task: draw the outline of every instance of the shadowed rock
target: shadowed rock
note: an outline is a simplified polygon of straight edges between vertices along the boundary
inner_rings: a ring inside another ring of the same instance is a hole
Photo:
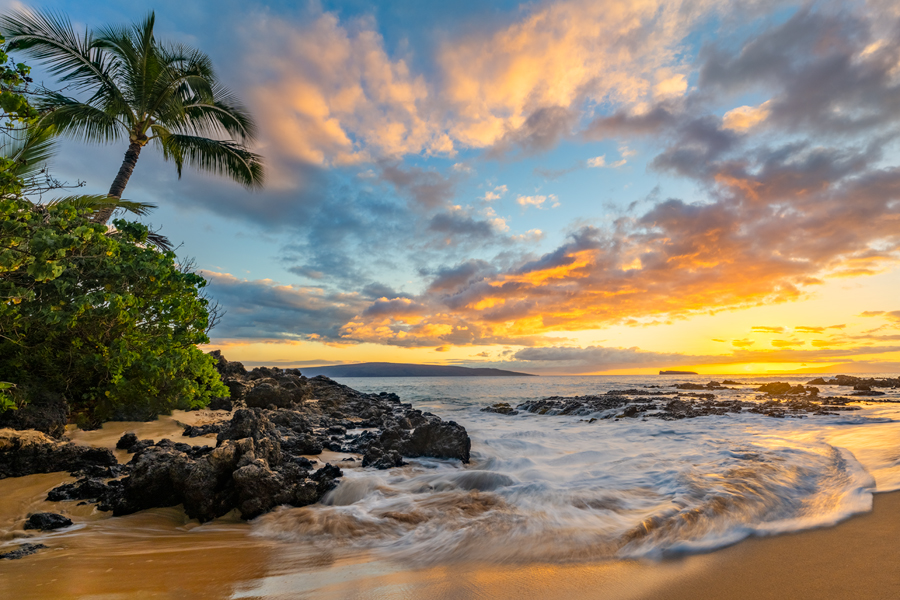
[[[0,555],[0,560],[13,560],[20,559],[26,556],[36,553],[38,550],[47,548],[47,546],[43,544],[36,544],[26,543],[20,545],[17,550],[1,554]]]
[[[68,527],[74,523],[68,518],[58,514],[45,512],[35,513],[29,516],[24,525],[24,529],[29,530],[33,530],[48,531]]]
[[[71,472],[94,467],[104,467],[118,464],[110,449],[84,446],[69,442],[65,443],[56,441],[44,434],[33,430],[20,431],[3,428],[0,432],[0,479],[42,473],[65,471]]]

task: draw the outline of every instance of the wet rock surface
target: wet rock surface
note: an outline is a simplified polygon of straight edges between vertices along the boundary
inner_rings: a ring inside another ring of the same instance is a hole
[[[188,438],[216,433],[215,447],[168,440],[139,440],[135,433],[124,433],[115,447],[133,454],[130,461],[110,477],[125,475],[120,479],[105,479],[94,471],[85,473],[79,481],[57,487],[50,492],[47,499],[92,501],[115,515],[124,515],[150,508],[182,505],[188,516],[206,522],[237,508],[243,518],[251,519],[280,505],[304,506],[317,502],[336,485],[343,472],[329,463],[317,470],[309,456],[321,454],[324,449],[363,454],[363,466],[386,469],[404,465],[403,457],[429,457],[469,461],[471,443],[464,427],[402,403],[396,394],[365,394],[321,376],[307,379],[297,371],[259,367],[247,372],[240,363],[230,363],[217,353],[218,368],[229,388],[236,392],[235,411],[220,422],[185,427],[183,435]]]
[[[502,401],[501,403],[496,403],[490,406],[485,407],[480,410],[483,412],[488,412],[505,415],[511,415],[511,416],[519,414],[519,411],[516,410],[507,403]]]
[[[865,386],[869,388],[900,388],[900,378],[864,378],[846,375],[838,375],[828,381],[820,377],[812,380],[806,385],[832,385],[857,388],[857,386]]]
[[[67,527],[72,525],[73,523],[68,517],[54,513],[42,512],[30,515],[26,521],[24,527],[25,530],[31,530],[48,531]]]
[[[568,397],[551,397],[525,402],[515,406],[517,410],[543,415],[570,415],[585,416],[601,414],[594,419],[656,418],[663,420],[675,420],[705,416],[717,416],[747,412],[778,418],[812,415],[834,415],[842,411],[857,411],[860,407],[847,405],[858,400],[853,398],[837,397],[823,398],[818,396],[819,388],[778,382],[761,385],[756,391],[764,393],[756,402],[721,398],[712,393],[682,392],[649,392],[645,390],[614,390],[602,395],[592,395]],[[724,389],[715,382],[704,385],[692,385],[676,384],[676,390],[692,389]]]
[[[0,560],[16,560],[35,553],[40,550],[48,547],[43,544],[38,544],[26,543],[20,545],[16,550],[0,554]]]
[[[22,430],[34,429],[55,438],[60,439],[64,436],[69,412],[69,406],[61,395],[43,391],[33,393],[31,400],[25,407],[0,413],[0,429],[7,428]]]
[[[3,428],[0,432],[0,479],[42,473],[48,473],[61,471],[80,472],[98,468],[111,467],[118,463],[110,449],[84,446],[68,442],[57,441],[42,433],[32,430],[21,431]]]

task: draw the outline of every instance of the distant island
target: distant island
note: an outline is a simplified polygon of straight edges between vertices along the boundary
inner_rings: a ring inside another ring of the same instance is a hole
[[[660,370],[658,375],[698,375],[698,373],[691,371],[666,370]]]
[[[301,369],[303,375],[309,377],[324,375],[331,378],[336,377],[453,377],[457,376],[486,377],[535,376],[531,374],[488,368],[472,368],[455,366],[430,365],[382,362],[370,362],[357,364],[326,366]]]

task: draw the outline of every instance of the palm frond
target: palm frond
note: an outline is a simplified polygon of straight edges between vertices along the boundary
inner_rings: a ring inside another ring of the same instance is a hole
[[[54,127],[57,134],[91,143],[107,143],[127,138],[127,129],[116,117],[97,107],[54,92],[47,92],[35,99],[35,106],[43,113],[39,120],[39,125],[43,127]]]
[[[263,184],[264,173],[262,159],[259,155],[250,152],[240,145],[233,142],[210,139],[204,137],[170,133],[156,138],[162,147],[165,159],[175,161],[180,177],[183,164],[187,164],[199,170],[230,178],[249,188],[260,188]]]
[[[139,216],[146,216],[156,208],[156,204],[118,199],[105,195],[75,195],[54,199],[45,204],[52,205],[67,204],[79,209],[89,209],[95,212],[106,209],[121,209]]]
[[[251,116],[244,106],[223,86],[215,85],[213,89],[214,100],[206,101],[197,96],[186,99],[182,107],[183,117],[178,128],[186,133],[202,134],[223,133],[244,143],[252,142],[256,136],[256,127]]]
[[[106,55],[94,47],[94,39],[88,30],[82,37],[77,34],[68,18],[61,14],[50,11],[17,10],[0,17],[0,29],[5,35],[8,49],[20,51],[47,65],[48,71],[62,82],[80,90],[106,87],[115,93],[115,63]]]
[[[160,250],[165,252],[168,251],[172,251],[174,247],[171,241],[165,236],[157,232],[152,231],[148,233],[147,242],[158,248]]]
[[[0,156],[9,159],[13,162],[9,169],[10,173],[18,178],[25,179],[38,175],[50,158],[55,154],[56,150],[54,139],[55,132],[53,127],[39,127],[33,126],[27,128],[22,132],[14,137],[7,139],[0,149]]]

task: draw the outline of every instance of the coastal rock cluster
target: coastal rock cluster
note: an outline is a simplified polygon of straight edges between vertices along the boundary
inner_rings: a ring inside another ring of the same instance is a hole
[[[429,457],[469,461],[471,442],[464,427],[402,403],[394,393],[364,394],[322,376],[307,379],[296,370],[259,367],[250,371],[216,353],[219,371],[233,397],[216,401],[217,406],[232,410],[218,421],[184,428],[183,436],[189,439],[216,434],[215,446],[191,444],[169,440],[141,440],[133,433],[123,434],[116,447],[133,455],[128,464],[120,465],[111,451],[56,441],[36,431],[0,430],[0,478],[67,470],[80,479],[52,489],[47,500],[89,501],[118,516],[150,508],[182,505],[189,516],[205,522],[235,509],[248,520],[281,505],[303,506],[317,502],[336,485],[343,472],[332,464],[316,467],[317,460],[311,458],[326,450],[362,454],[362,465],[385,469],[405,464],[402,458]]]
[[[60,471],[66,471],[78,473],[108,469],[118,464],[111,450],[101,448],[94,448],[56,440],[43,433],[32,430],[21,431],[12,429],[0,429],[0,479],[40,473],[48,473]]]
[[[838,375],[828,381],[822,378],[817,378],[809,382],[808,385],[833,385],[846,387],[893,388],[893,389],[900,388],[900,378],[862,378],[854,376],[844,375]]]
[[[847,405],[856,399],[840,397],[819,398],[819,388],[808,385],[794,385],[784,382],[762,383],[755,391],[765,393],[756,402],[728,399],[718,399],[714,393],[685,392],[681,390],[721,390],[732,389],[712,380],[707,384],[674,384],[675,391],[651,391],[643,389],[612,390],[603,395],[591,395],[568,397],[555,396],[521,403],[515,407],[495,405],[483,408],[482,411],[508,415],[514,415],[521,411],[542,415],[572,415],[581,416],[600,415],[591,419],[655,418],[663,420],[675,420],[705,416],[747,412],[778,418],[812,415],[834,415],[841,411],[856,411],[858,407]],[[740,384],[729,381],[733,386]]]

